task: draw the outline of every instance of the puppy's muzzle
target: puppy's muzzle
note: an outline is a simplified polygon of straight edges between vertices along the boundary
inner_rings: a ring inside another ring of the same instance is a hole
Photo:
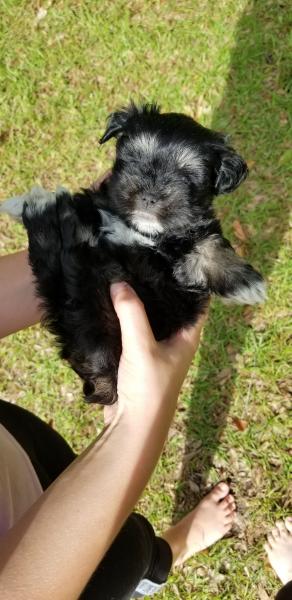
[[[99,377],[94,381],[90,380],[86,380],[83,386],[83,390],[86,402],[91,403],[97,403],[103,405],[110,405],[115,403],[117,399],[116,385],[114,380],[109,376],[107,377]]]

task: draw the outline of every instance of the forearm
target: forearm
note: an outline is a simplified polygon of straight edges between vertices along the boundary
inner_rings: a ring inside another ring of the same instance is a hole
[[[5,336],[34,324],[40,320],[41,314],[35,292],[32,273],[28,261],[28,254],[26,250],[20,252],[0,257],[0,338]]]
[[[159,457],[173,415],[174,403],[164,404],[164,408],[151,409],[148,415],[138,408],[119,415],[103,434],[43,495],[23,518],[8,534],[2,542],[1,559],[0,593],[2,600],[32,600],[41,598],[45,600],[72,600],[78,598],[83,588],[115,537],[140,496]]]

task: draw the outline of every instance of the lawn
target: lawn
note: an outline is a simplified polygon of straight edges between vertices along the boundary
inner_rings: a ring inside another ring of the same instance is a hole
[[[46,1],[2,0],[0,7],[0,154],[1,168],[0,199],[23,191],[36,183],[52,188],[61,183],[74,190],[91,182],[108,167],[113,156],[113,144],[98,145],[108,112],[132,99],[155,100],[166,110],[184,111],[206,125],[227,132],[250,166],[250,177],[236,193],[215,201],[227,237],[266,277],[269,287],[268,300],[262,307],[226,308],[214,301],[199,355],[193,364],[181,394],[178,411],[159,465],[138,506],[159,531],[195,504],[213,482],[230,477],[240,517],[232,535],[173,572],[166,587],[157,597],[166,600],[182,599],[267,600],[274,597],[279,584],[265,560],[262,545],[271,523],[291,512],[289,424],[288,416],[292,384],[289,377],[291,304],[291,249],[289,261],[289,184],[291,198],[291,112],[288,104],[292,86],[291,57],[291,12],[289,0],[204,0],[197,2],[190,0],[141,0],[106,2],[102,0],[54,0]],[[102,425],[100,409],[82,404],[79,381],[58,358],[51,336],[37,326],[3,340],[0,350],[1,398],[23,405],[53,424],[79,452],[88,445]],[[2,254],[26,247],[26,237],[21,227],[0,216],[0,249]]]

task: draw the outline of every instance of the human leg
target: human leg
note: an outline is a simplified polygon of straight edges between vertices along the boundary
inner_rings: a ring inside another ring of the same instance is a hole
[[[29,411],[23,408],[0,399],[0,422],[18,442],[26,452],[31,461],[42,486],[44,490],[63,472],[76,457],[76,455],[62,436],[46,423]]]
[[[128,600],[155,593],[166,581],[172,565],[176,566],[183,563],[191,556],[209,546],[221,538],[230,530],[235,514],[235,503],[227,484],[221,483],[216,486],[199,504],[195,509],[174,526],[169,528],[160,538],[155,535],[152,527],[148,521],[140,515],[132,514],[129,518],[107,554],[93,575],[80,600],[96,600],[100,598],[107,600],[114,598],[118,600]]]
[[[278,593],[275,600],[290,600],[292,597],[292,516],[282,521],[277,521],[274,528],[272,530],[268,535],[267,542],[264,546],[268,556],[271,566],[283,584],[285,585]]]

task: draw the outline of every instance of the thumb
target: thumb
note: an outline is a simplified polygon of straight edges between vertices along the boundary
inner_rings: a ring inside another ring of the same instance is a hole
[[[122,343],[123,349],[127,348],[129,344],[139,347],[141,342],[142,345],[152,344],[155,340],[142,302],[132,288],[126,282],[121,282],[117,283],[113,283],[110,288],[111,298],[120,323],[122,338]]]

